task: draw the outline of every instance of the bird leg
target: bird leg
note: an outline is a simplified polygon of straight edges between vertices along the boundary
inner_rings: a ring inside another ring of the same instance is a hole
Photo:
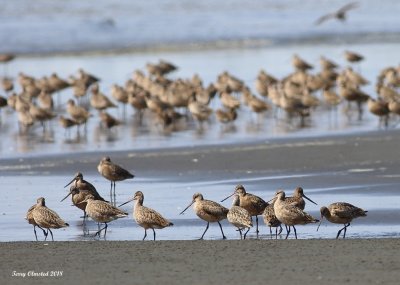
[[[154,242],[156,239],[156,233],[154,229],[155,228],[152,228],[153,232]]]
[[[292,228],[293,227],[295,235],[295,239],[297,239],[297,234],[295,226],[293,224]]]
[[[53,234],[50,228],[48,228],[49,233],[50,232],[52,239],[52,241],[54,241]],[[46,238],[47,238],[47,237],[46,236]]]
[[[257,238],[259,233],[258,226],[258,217],[256,214],[256,230]]]
[[[145,229],[145,234],[142,240],[146,240],[145,239],[147,235],[147,229]]]
[[[290,225],[289,228],[286,224],[285,226],[287,233],[287,234],[285,238],[286,239],[288,239],[288,237],[290,233]]]
[[[36,229],[36,225],[34,225],[34,232],[36,240],[37,242],[38,240],[36,231],[35,227]]]
[[[223,238],[223,239],[227,239],[225,235],[224,234],[222,227],[223,226],[219,223],[221,222],[218,222],[219,226],[220,227]]]
[[[105,230],[106,228],[107,230],[107,223],[105,223],[105,227],[97,231],[94,236],[95,237],[98,235],[100,239],[100,235],[101,231]]]
[[[200,239],[201,240],[202,240],[209,227],[209,222],[207,222],[207,225],[205,230]]]
[[[269,226],[271,239],[272,239],[272,228],[273,227]]]
[[[244,235],[244,239],[246,239],[247,234],[250,230],[250,228],[248,228]]]
[[[239,231],[240,235],[240,239],[242,240],[242,231],[239,227],[237,231]]]
[[[351,224],[349,223],[347,224],[346,224],[344,228],[344,232],[343,239],[345,238],[347,230],[347,227]]]

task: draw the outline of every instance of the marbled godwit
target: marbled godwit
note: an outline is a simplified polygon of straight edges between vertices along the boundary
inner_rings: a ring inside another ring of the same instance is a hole
[[[71,195],[72,195],[71,198],[73,205],[82,210],[84,213],[83,219],[84,219],[83,223],[85,223],[86,217],[86,212],[85,210],[86,206],[86,202],[84,202],[84,201],[88,195],[92,195],[93,196],[95,200],[105,201],[106,202],[102,197],[98,195],[98,196],[93,195],[92,191],[83,189],[81,189],[73,184],[70,188],[70,191],[67,196],[64,197],[60,202],[64,201],[65,199]]]
[[[36,206],[36,204],[32,206],[31,206],[27,212],[25,219],[29,222],[28,223],[33,225],[36,241],[38,241],[36,230],[36,227],[38,227],[42,230],[45,237],[45,241],[47,238],[48,232],[47,232],[41,227],[36,223],[33,217],[33,211]]]
[[[65,117],[61,115],[59,118],[59,122],[60,126],[62,126],[65,130],[65,134],[67,134],[68,130],[69,129],[74,126],[78,125],[78,123],[74,120],[69,118],[65,118]]]
[[[225,111],[221,109],[217,109],[215,112],[216,117],[218,121],[224,124],[227,124],[232,122],[236,120],[237,116],[237,113],[235,109],[229,109]]]
[[[347,228],[350,224],[353,219],[360,217],[366,216],[367,211],[366,211],[351,204],[344,202],[337,202],[333,203],[327,207],[321,207],[320,211],[321,213],[321,220],[318,226],[317,232],[322,222],[324,216],[329,222],[339,224],[344,224],[344,227],[338,231],[336,238],[337,240],[343,229],[344,231],[343,238],[345,238]]]
[[[384,100],[379,98],[377,99],[369,98],[367,102],[367,105],[370,112],[375,115],[379,117],[379,124],[380,126],[382,122],[383,123],[386,129],[388,127],[390,110],[389,109],[389,103]]]
[[[317,19],[314,24],[317,25],[319,25],[328,20],[332,19],[336,19],[343,22],[346,20],[346,13],[350,10],[358,7],[358,3],[357,2],[354,2],[347,4],[342,7],[336,11],[335,12],[324,15]]]
[[[123,123],[105,111],[100,111],[99,114],[102,124],[105,128],[110,129],[114,127],[122,124]]]
[[[280,235],[282,231],[283,230],[281,224],[281,223],[275,215],[274,206],[273,204],[269,204],[264,210],[263,214],[262,214],[264,222],[270,229],[271,239],[272,237],[272,227],[273,227],[277,228],[275,230],[276,240],[279,233]],[[278,227],[280,228],[278,233]]]
[[[320,222],[298,207],[285,201],[285,191],[278,191],[276,194],[276,200],[275,198],[274,208],[275,214],[279,221],[286,225],[287,233],[285,240],[288,238],[290,231],[290,227],[293,227],[296,240],[297,238],[297,234],[296,230],[295,225],[304,225],[310,223],[315,223]]]
[[[52,229],[57,229],[70,226],[69,225],[69,224],[62,220],[57,213],[45,206],[45,198],[41,197],[37,199],[37,203],[32,211],[32,214],[34,221],[39,227],[47,229],[50,233],[52,237],[52,241],[54,241],[53,234],[51,230]]]
[[[121,210],[104,201],[99,200],[95,200],[94,195],[87,195],[85,199],[82,203],[86,203],[86,207],[85,210],[88,216],[92,218],[95,221],[99,223],[104,223],[105,227],[97,231],[94,236],[98,235],[100,236],[101,231],[105,230],[104,235],[105,238],[108,226],[108,223],[119,218],[123,218],[128,216],[128,213]]]
[[[357,53],[349,51],[345,51],[344,54],[345,57],[347,61],[351,63],[358,62],[362,61],[364,58],[365,57]]]
[[[80,190],[85,190],[89,192],[94,196],[95,200],[98,200],[105,201],[100,195],[92,184],[87,181],[83,179],[83,175],[81,172],[77,172],[74,178],[65,186],[63,187],[65,188],[71,184],[71,183],[75,182],[74,185]]]
[[[85,124],[85,127],[87,121],[91,115],[85,108],[76,105],[74,100],[70,99],[67,102],[67,112],[71,117],[74,120],[79,124]]]
[[[325,70],[329,70],[333,69],[338,68],[338,64],[334,62],[333,61],[328,59],[323,56],[321,56],[320,59],[320,64],[322,69]]]
[[[227,239],[223,232],[221,223],[219,222],[227,218],[227,213],[228,215],[229,210],[221,205],[213,201],[207,200],[204,199],[202,194],[198,193],[194,193],[192,202],[179,214],[183,214],[192,204],[195,212],[197,216],[203,220],[207,221],[207,225],[205,230],[200,239],[204,239],[203,238],[209,227],[209,223],[217,222],[221,230],[222,235],[223,239]]]
[[[292,60],[292,64],[295,69],[301,71],[305,71],[309,69],[313,69],[313,66],[305,61],[306,60],[301,59],[297,54],[294,54]]]
[[[111,182],[110,195],[110,197],[114,196],[114,203],[115,201],[115,195],[116,181],[121,181],[134,178],[134,175],[120,166],[112,162],[109,156],[107,156],[102,158],[97,167],[98,172],[105,178]],[[112,191],[114,188],[114,194]]]
[[[252,222],[252,218],[248,211],[245,209],[239,206],[240,202],[240,199],[238,195],[234,195],[232,206],[229,210],[227,217],[228,221],[236,227],[237,227],[240,234],[240,238],[242,239],[242,229],[243,231],[246,227],[248,229],[247,230],[244,234],[243,239],[245,239],[248,232],[253,225]]]
[[[116,108],[117,106],[106,96],[99,91],[99,87],[97,83],[95,83],[91,89],[92,95],[90,98],[90,105],[94,108],[99,111],[104,110],[108,108]]]
[[[136,223],[145,229],[145,234],[143,240],[147,237],[147,229],[153,229],[153,236],[155,241],[156,237],[155,229],[162,229],[166,227],[173,226],[173,223],[166,219],[160,214],[156,211],[150,208],[143,206],[144,196],[141,191],[137,191],[133,198],[124,203],[118,206],[120,207],[130,202],[135,200],[134,211],[133,213]]]
[[[305,206],[305,202],[303,198],[307,199],[307,200],[316,205],[318,205],[317,204],[306,196],[302,187],[297,187],[294,191],[294,193],[292,197],[285,197],[285,202],[293,205],[301,209],[302,210],[304,210]]]
[[[261,215],[268,204],[267,202],[266,202],[261,198],[255,195],[246,192],[246,191],[243,185],[237,185],[233,194],[230,195],[222,200],[221,199],[221,203],[230,197],[236,194],[240,197],[240,202],[239,206],[247,210],[251,216],[255,216],[256,218],[256,230],[257,236],[259,232],[258,227],[258,215]]]

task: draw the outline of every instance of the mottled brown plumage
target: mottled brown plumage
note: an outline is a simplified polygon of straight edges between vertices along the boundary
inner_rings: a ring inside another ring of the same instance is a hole
[[[294,205],[285,201],[285,191],[278,191],[276,194],[276,198],[274,204],[274,208],[275,214],[279,221],[288,226],[287,231],[286,239],[288,238],[290,231],[290,227],[293,227],[295,233],[295,237],[297,240],[297,234],[296,230],[295,225],[304,225],[310,223],[315,223],[320,221],[316,219],[310,215]]]
[[[277,218],[275,214],[274,207],[274,205],[273,204],[269,204],[264,210],[263,214],[262,214],[264,222],[270,229],[270,233],[272,238],[272,227],[274,227],[276,228],[276,232],[275,234],[277,239],[277,235],[281,233],[282,232],[282,228],[281,223]],[[278,234],[278,227],[280,228]]]
[[[247,229],[245,228],[249,229],[244,233],[243,239],[245,239],[248,232],[253,225],[252,222],[252,218],[248,211],[245,209],[239,206],[240,202],[240,199],[238,195],[235,195],[233,201],[232,206],[229,210],[227,217],[228,221],[237,228],[240,234],[240,238],[242,239],[242,230]]]
[[[344,231],[343,238],[345,238],[347,228],[350,224],[353,219],[360,217],[364,217],[368,211],[366,211],[351,204],[344,202],[337,202],[333,203],[327,207],[321,207],[320,211],[321,213],[321,221],[318,227],[318,229],[323,220],[324,216],[329,222],[339,224],[344,224],[344,227],[338,231],[336,238],[337,240],[343,229]]]
[[[259,233],[258,226],[258,215],[261,215],[268,204],[267,202],[266,202],[261,198],[255,195],[246,192],[246,191],[243,185],[237,185],[233,194],[227,197],[221,201],[221,202],[236,194],[239,196],[240,202],[239,206],[247,210],[251,216],[255,216],[256,218],[256,231],[257,235]]]
[[[45,198],[41,197],[37,199],[37,203],[34,208],[32,212],[32,215],[34,220],[36,224],[42,228],[49,229],[47,230],[51,232],[52,239],[54,242],[53,234],[51,230],[52,229],[57,229],[70,226],[70,225],[63,220],[62,220],[56,212],[46,207],[45,202]]]
[[[207,231],[210,223],[216,222],[219,224],[223,238],[226,239],[221,226],[220,221],[226,219],[228,214],[229,210],[221,205],[213,201],[207,200],[204,199],[202,194],[198,193],[194,193],[192,202],[179,214],[183,214],[192,204],[195,212],[197,216],[203,220],[207,221],[207,225],[205,230],[203,234],[200,239],[202,239]]]
[[[145,234],[143,240],[147,237],[147,229],[152,229],[153,233],[154,241],[156,238],[156,234],[154,229],[162,229],[166,227],[173,226],[173,223],[166,219],[160,214],[156,211],[150,208],[143,206],[144,196],[141,191],[137,191],[133,198],[122,204],[119,207],[128,203],[132,201],[136,201],[134,207],[134,218],[138,225],[145,229]]]

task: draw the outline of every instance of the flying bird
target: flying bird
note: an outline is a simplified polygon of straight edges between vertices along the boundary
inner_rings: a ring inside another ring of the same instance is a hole
[[[359,3],[357,2],[354,2],[347,4],[342,7],[336,11],[335,12],[324,15],[317,19],[314,24],[317,25],[319,25],[326,21],[331,19],[335,19],[339,20],[343,22],[346,20],[346,14],[349,10],[357,8],[359,5]]]

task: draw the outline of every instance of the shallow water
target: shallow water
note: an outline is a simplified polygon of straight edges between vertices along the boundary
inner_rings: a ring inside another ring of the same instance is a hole
[[[108,151],[117,150],[136,149],[240,142],[252,140],[262,140],[276,137],[324,135],[373,130],[378,129],[378,120],[366,110],[363,121],[359,121],[354,117],[349,119],[343,112],[343,106],[336,111],[331,111],[321,106],[312,115],[306,127],[300,128],[297,121],[287,122],[283,113],[279,113],[276,119],[271,111],[264,117],[257,117],[246,107],[241,108],[238,118],[233,127],[222,127],[214,118],[201,130],[195,122],[182,120],[181,124],[182,130],[178,132],[165,132],[145,117],[143,125],[138,125],[131,107],[127,106],[125,124],[109,131],[100,128],[98,115],[93,111],[94,117],[89,120],[87,133],[78,135],[74,128],[68,136],[55,119],[51,128],[44,133],[38,124],[25,135],[18,132],[16,113],[2,111],[0,150],[0,157],[13,157],[23,155],[37,155],[64,152]],[[379,71],[383,68],[393,64],[394,59],[398,58],[399,44],[376,44],[335,46],[327,45],[289,47],[279,48],[215,50],[199,51],[142,53],[110,55],[35,57],[19,57],[9,67],[9,74],[15,78],[20,71],[37,77],[50,74],[56,70],[62,78],[74,73],[80,66],[101,78],[101,90],[108,95],[112,83],[123,85],[135,69],[144,69],[146,62],[156,62],[160,57],[171,61],[179,66],[179,70],[171,75],[171,78],[189,78],[197,72],[206,84],[215,81],[218,74],[225,70],[242,79],[252,88],[258,72],[262,67],[280,79],[291,71],[290,60],[293,53],[297,53],[317,66],[320,55],[326,55],[344,66],[345,64],[342,54],[345,49],[356,50],[366,56],[366,61],[358,67],[364,76],[373,83]],[[61,110],[67,100],[72,97],[72,90],[65,90],[60,94]],[[110,113],[123,120],[122,106],[117,110],[110,110]],[[374,85],[372,84],[363,89],[375,97]],[[217,98],[210,104],[213,109],[217,109],[220,104]],[[391,127],[396,127],[397,121],[393,119]],[[58,97],[54,94],[54,101],[58,102]],[[65,111],[58,111],[59,115]]]
[[[191,201],[192,193],[201,192],[206,199],[219,201],[232,193],[234,184],[243,183],[248,191],[267,200],[271,199],[278,188],[287,189],[288,196],[297,185],[302,185],[306,195],[319,205],[314,205],[306,201],[306,211],[319,219],[319,207],[335,202],[345,201],[361,207],[369,211],[367,217],[354,220],[347,232],[347,238],[375,238],[398,237],[400,232],[398,202],[400,194],[397,190],[400,181],[399,177],[385,176],[388,170],[376,169],[369,172],[359,172],[355,174],[351,168],[343,172],[304,173],[300,175],[263,176],[253,178],[239,177],[234,181],[225,181],[211,180],[199,182],[184,182],[172,177],[155,179],[148,177],[144,179],[140,177],[116,184],[117,206],[133,196],[134,191],[141,190],[145,196],[144,205],[157,210],[176,225],[172,227],[157,231],[157,240],[189,240],[199,238],[205,229],[206,223],[197,218],[191,207],[182,215],[178,215]],[[70,224],[69,228],[53,231],[56,240],[93,240],[93,236],[83,236],[82,211],[71,205],[70,199],[59,202],[68,192],[62,188],[71,178],[63,176],[32,176],[8,176],[0,177],[0,183],[7,191],[3,193],[1,210],[2,220],[0,224],[0,241],[33,240],[32,226],[24,220],[25,211],[35,203],[35,199],[40,196],[45,197],[47,206],[55,211]],[[106,240],[137,240],[143,237],[144,232],[132,219],[133,203],[121,207],[129,213],[129,217],[110,222]],[[316,230],[317,225],[297,226],[298,238],[305,239],[334,238],[341,227],[324,221],[318,232]],[[109,182],[98,175],[86,175],[86,179],[95,185],[101,195],[107,199],[109,191]],[[228,239],[238,239],[238,232],[226,221],[222,221],[224,231]],[[217,224],[211,224],[209,230],[205,235],[205,239],[221,239],[220,231]],[[260,218],[260,238],[270,238],[268,229]],[[87,224],[91,234],[95,233],[97,225],[91,221]],[[232,199],[220,203],[229,208]],[[249,238],[256,238],[253,227],[250,233]],[[148,231],[148,237],[152,239],[152,232]],[[43,234],[38,229],[38,237]],[[329,188],[325,185],[336,185]]]

